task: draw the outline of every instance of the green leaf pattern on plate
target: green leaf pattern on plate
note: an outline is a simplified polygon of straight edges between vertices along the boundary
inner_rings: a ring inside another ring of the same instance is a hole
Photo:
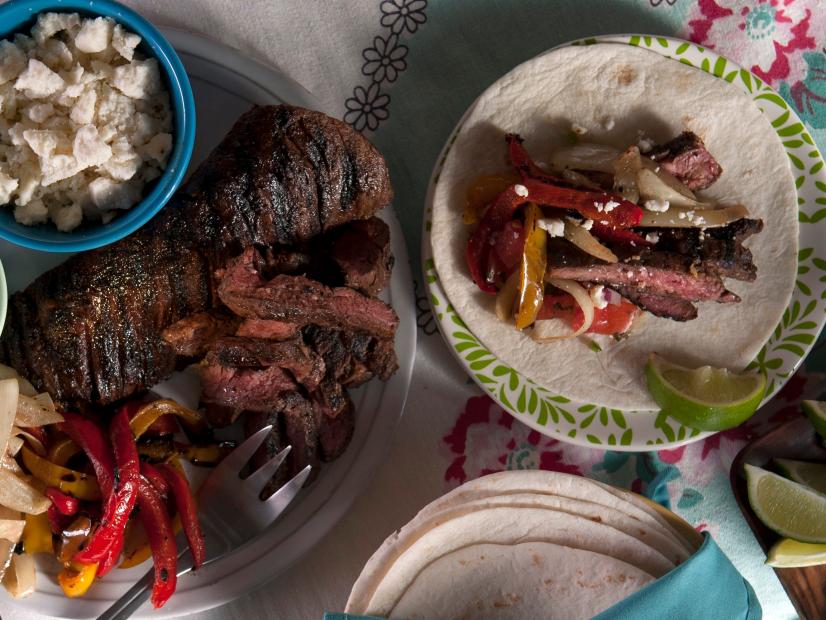
[[[646,48],[722,79],[750,95],[772,124],[788,155],[798,193],[800,236],[797,279],[792,299],[772,334],[749,367],[766,372],[768,380],[767,398],[781,388],[810,350],[826,320],[826,254],[818,249],[826,232],[826,193],[826,171],[824,163],[804,125],[784,100],[760,79],[728,60],[699,46],[683,41],[660,37],[611,35],[577,41],[570,45],[591,45],[600,41]],[[651,411],[635,412],[610,409],[589,403],[579,403],[550,392],[503,363],[478,341],[448,302],[439,284],[430,246],[430,210],[424,222],[423,265],[431,302],[442,332],[451,349],[479,385],[518,419],[546,435],[586,446],[625,450],[671,447],[710,435],[684,426],[661,412]],[[431,189],[438,181],[440,170],[461,128],[461,121],[445,146],[431,181]]]

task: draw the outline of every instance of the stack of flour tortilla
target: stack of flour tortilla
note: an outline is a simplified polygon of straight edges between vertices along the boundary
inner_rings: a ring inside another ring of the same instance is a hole
[[[389,537],[368,561],[352,590],[345,612],[403,619],[503,618],[588,619],[637,591],[685,561],[703,543],[700,535],[681,519],[638,495],[578,476],[546,471],[513,471],[489,475],[467,483],[426,506],[411,522]]]

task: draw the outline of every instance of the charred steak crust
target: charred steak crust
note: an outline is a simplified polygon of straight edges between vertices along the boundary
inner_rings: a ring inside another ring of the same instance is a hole
[[[645,154],[659,163],[661,167],[673,175],[691,190],[702,190],[707,188],[715,182],[722,173],[722,168],[706,148],[699,136],[689,131],[685,131],[675,138],[662,145],[655,146],[653,150]]]
[[[218,148],[203,163],[187,186],[148,224],[129,237],[99,250],[78,254],[11,297],[7,322],[0,341],[0,359],[17,369],[36,386],[67,406],[106,405],[136,395],[168,377],[178,364],[178,355],[202,350],[212,336],[180,322],[220,306],[214,274],[224,268],[228,260],[250,245],[270,246],[300,242],[355,219],[367,219],[393,199],[389,176],[382,156],[361,135],[339,121],[317,112],[288,106],[256,107],[241,117]],[[392,324],[391,310],[382,308],[380,314]]]

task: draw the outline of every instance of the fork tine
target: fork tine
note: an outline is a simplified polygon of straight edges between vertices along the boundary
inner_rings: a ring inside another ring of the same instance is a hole
[[[258,469],[244,479],[244,484],[250,484],[260,492],[272,477],[278,468],[283,462],[291,450],[291,446],[287,446]]]
[[[264,501],[269,509],[277,515],[281,513],[292,501],[301,489],[310,473],[312,468],[311,464],[307,466],[297,474],[294,477],[271,496]]]
[[[237,447],[220,462],[214,471],[224,473],[233,473],[238,475],[256,451],[265,440],[272,428],[272,425],[268,425],[258,430]]]

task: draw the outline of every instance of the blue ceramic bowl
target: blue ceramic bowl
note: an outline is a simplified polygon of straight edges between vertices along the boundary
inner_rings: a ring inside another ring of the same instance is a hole
[[[100,247],[125,237],[145,224],[165,205],[181,183],[191,158],[195,136],[195,105],[190,83],[182,63],[171,46],[155,27],[131,9],[111,0],[13,0],[0,6],[0,40],[19,32],[28,33],[41,12],[76,12],[84,16],[108,16],[142,38],[139,49],[144,55],[158,60],[169,93],[174,117],[173,130],[173,148],[165,170],[161,176],[145,187],[143,199],[129,210],[122,213],[108,224],[84,224],[69,233],[59,232],[52,223],[32,227],[19,224],[14,220],[13,207],[0,207],[0,237],[23,247],[50,252],[78,252]]]

